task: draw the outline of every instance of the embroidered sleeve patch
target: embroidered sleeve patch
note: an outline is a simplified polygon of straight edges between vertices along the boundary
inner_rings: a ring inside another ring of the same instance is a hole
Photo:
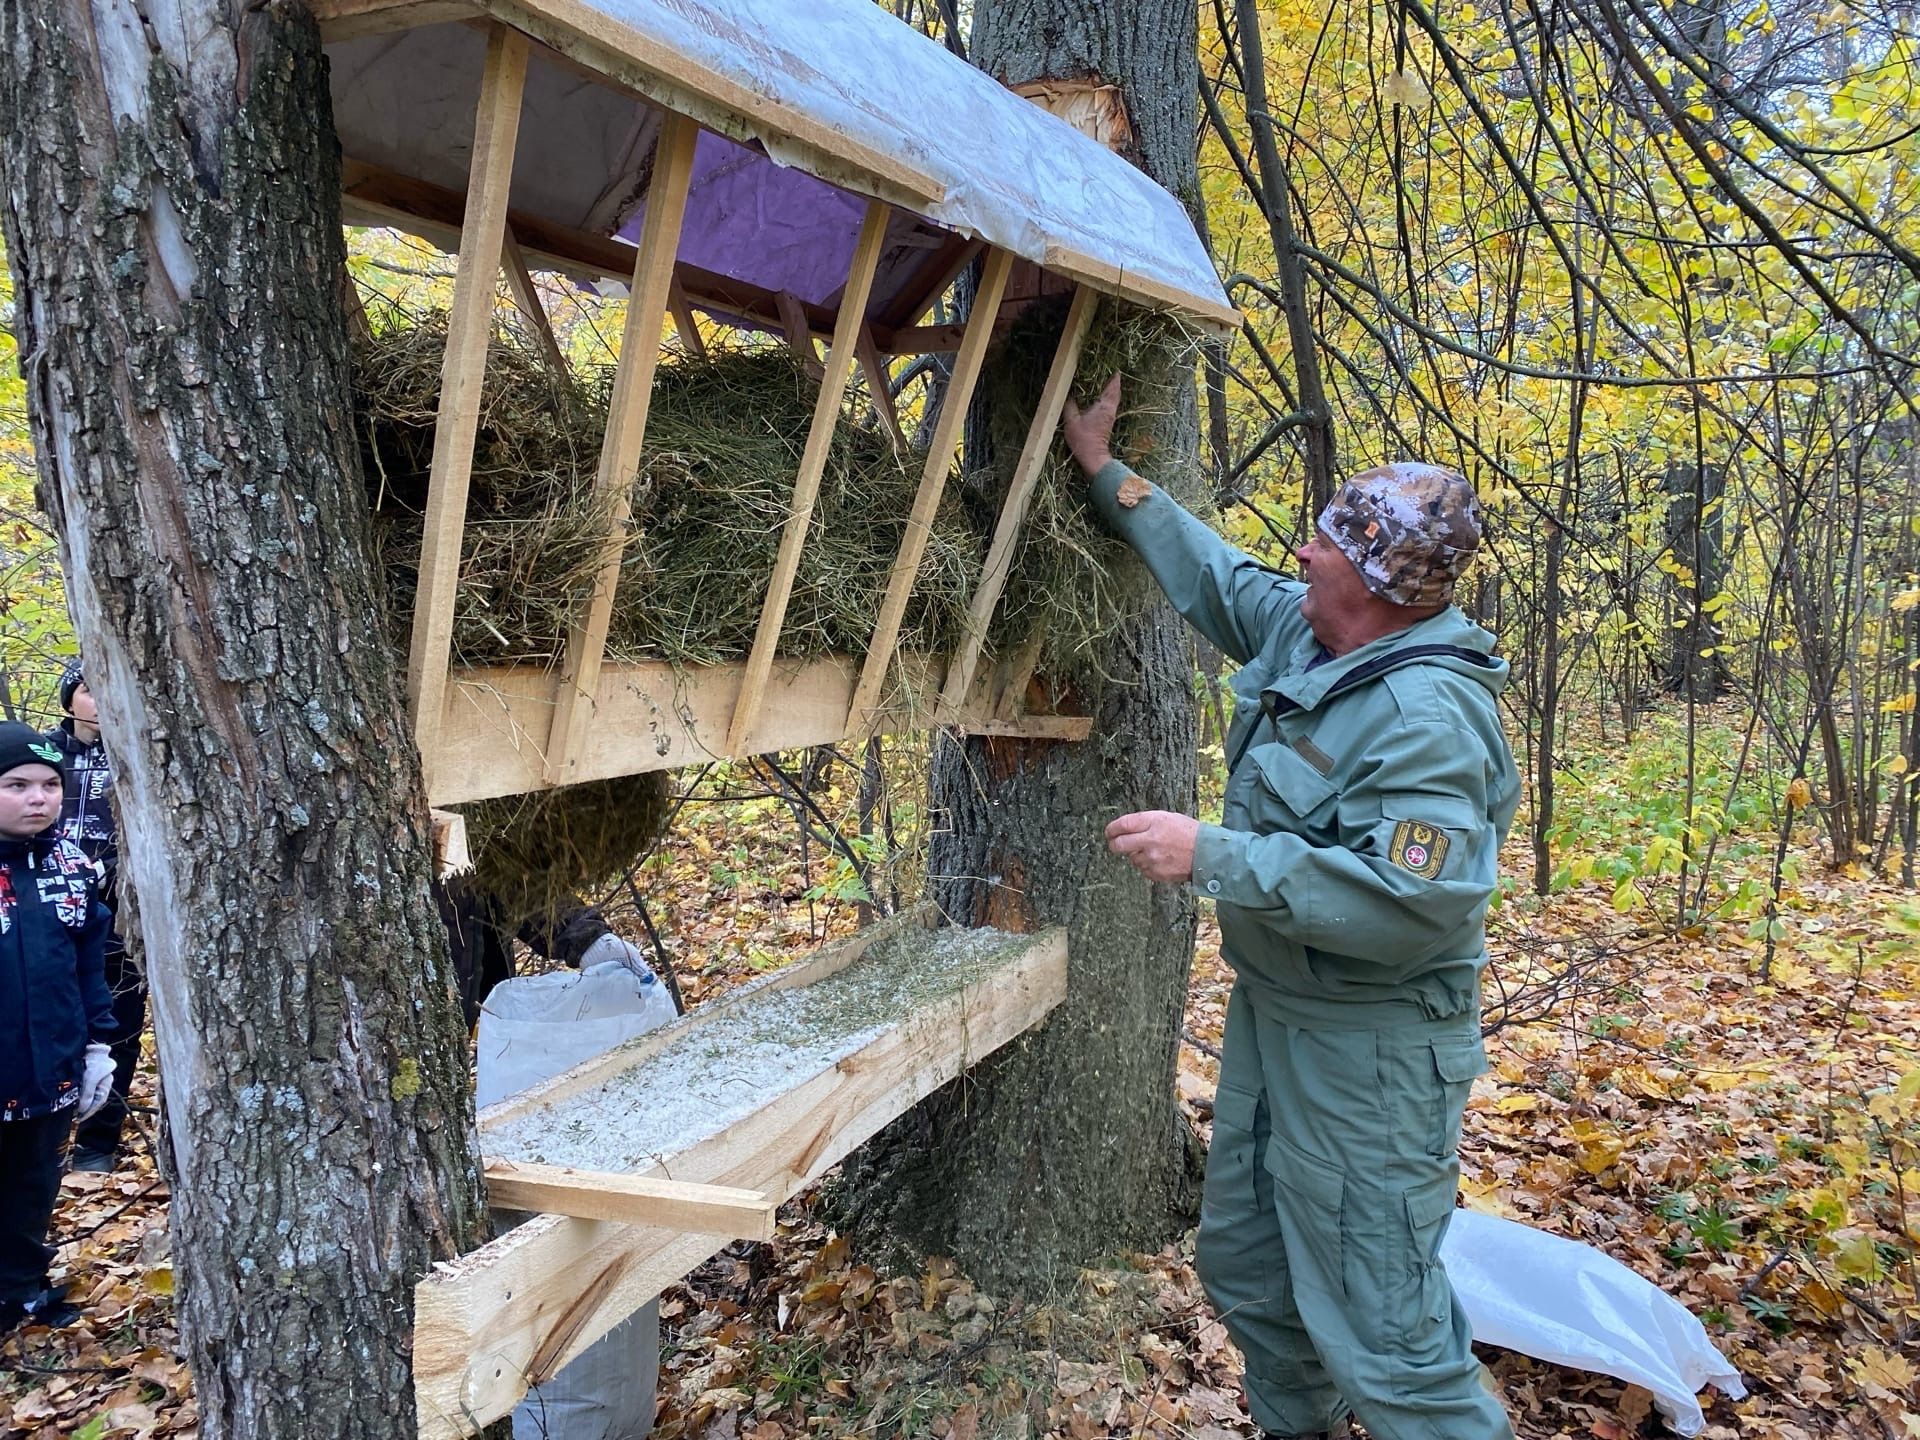
[[[1450,842],[1446,834],[1438,828],[1416,821],[1404,820],[1397,823],[1390,845],[1389,857],[1394,864],[1424,879],[1435,879],[1442,869]]]

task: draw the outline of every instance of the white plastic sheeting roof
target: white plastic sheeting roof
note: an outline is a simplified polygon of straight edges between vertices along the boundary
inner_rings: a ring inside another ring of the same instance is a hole
[[[530,67],[514,175],[514,209],[605,236],[627,229],[644,200],[657,117],[627,91],[690,102],[687,112],[786,165],[889,200],[941,226],[1139,302],[1172,307],[1217,324],[1235,317],[1194,228],[1179,201],[1127,162],[921,35],[870,0],[483,0],[387,5],[386,0],[318,0],[314,7],[328,28],[336,120],[348,156],[449,189],[464,189],[483,39],[462,17],[492,16],[553,47]],[[764,215],[790,253],[805,254],[804,231],[817,213],[823,253],[850,247],[849,210],[823,184],[813,204],[790,193]],[[682,247],[681,260],[766,285],[739,268],[742,234],[718,253],[704,253],[697,225]],[[369,34],[368,17],[385,9],[396,26],[414,18],[440,21],[397,33]],[[581,69],[606,73],[625,89],[598,84]]]

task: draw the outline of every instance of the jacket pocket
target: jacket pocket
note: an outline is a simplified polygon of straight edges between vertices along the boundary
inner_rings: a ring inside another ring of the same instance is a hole
[[[1304,1283],[1339,1299],[1348,1295],[1344,1267],[1345,1175],[1337,1166],[1309,1155],[1277,1134],[1269,1138],[1264,1162],[1275,1183],[1275,1204],[1288,1240],[1288,1258],[1296,1284]],[[1291,1240],[1296,1233],[1304,1238],[1303,1253],[1296,1255]]]
[[[1254,774],[1257,793],[1249,797],[1256,829],[1282,828],[1299,833],[1331,826],[1337,789],[1306,760],[1283,742],[1258,746],[1248,758]],[[1278,801],[1278,815],[1271,806],[1273,801]]]

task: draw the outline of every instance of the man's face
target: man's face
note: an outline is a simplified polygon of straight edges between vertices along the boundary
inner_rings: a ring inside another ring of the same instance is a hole
[[[63,786],[60,772],[47,765],[29,764],[16,767],[0,776],[0,835],[24,839],[42,833],[58,818],[62,806]]]
[[[82,682],[74,689],[70,703],[70,714],[78,721],[93,725],[98,725],[98,716],[97,705],[86,684]]]
[[[1372,597],[1359,573],[1347,556],[1317,528],[1311,540],[1295,552],[1309,589],[1301,605],[1301,613],[1322,645],[1334,646],[1340,635],[1340,627],[1362,609]]]

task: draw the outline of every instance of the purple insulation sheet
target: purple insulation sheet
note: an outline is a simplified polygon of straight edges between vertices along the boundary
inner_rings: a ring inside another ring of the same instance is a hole
[[[710,132],[702,132],[696,143],[694,169],[678,256],[684,262],[775,291],[788,290],[807,303],[826,304],[845,286],[866,202],[800,170],[780,167],[763,155]],[[617,231],[622,238],[637,243],[645,212],[644,202]]]

